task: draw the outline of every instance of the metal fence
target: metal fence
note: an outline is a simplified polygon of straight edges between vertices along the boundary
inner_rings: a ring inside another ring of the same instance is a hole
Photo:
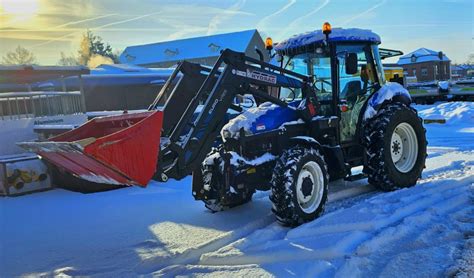
[[[85,105],[83,97],[79,91],[73,92],[26,92],[0,93],[0,120],[11,119],[31,118],[58,115],[67,115],[83,113],[85,112]]]

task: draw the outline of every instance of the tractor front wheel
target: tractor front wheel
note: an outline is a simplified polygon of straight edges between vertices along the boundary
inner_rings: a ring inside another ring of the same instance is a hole
[[[296,226],[313,220],[322,214],[327,201],[329,176],[326,163],[320,152],[313,148],[307,148],[300,146],[296,146],[284,152],[276,164],[272,178],[272,190],[270,198],[273,204],[272,210],[275,214],[278,221],[285,226]]]

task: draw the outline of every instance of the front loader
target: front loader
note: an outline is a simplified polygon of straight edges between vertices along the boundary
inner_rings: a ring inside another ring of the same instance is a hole
[[[421,176],[426,156],[426,139],[422,122],[412,107],[410,96],[404,88],[396,83],[385,82],[378,45],[381,37],[368,30],[334,28],[326,23],[323,29],[293,37],[276,45],[275,50],[279,66],[254,59],[228,49],[224,50],[212,69],[187,62],[181,63],[160,92],[145,118],[130,122],[113,117],[102,119],[123,127],[109,139],[89,137],[83,127],[71,131],[67,141],[64,136],[45,143],[25,143],[25,147],[36,151],[59,168],[74,174],[70,164],[61,164],[54,160],[54,156],[78,153],[98,162],[102,168],[90,168],[87,160],[73,161],[93,173],[80,178],[101,177],[101,182],[122,183],[108,174],[109,170],[121,175],[131,184],[145,185],[152,176],[163,181],[169,178],[180,179],[192,173],[193,177],[192,194],[196,200],[202,200],[211,211],[219,211],[248,202],[256,190],[271,190],[270,197],[276,217],[284,225],[295,226],[314,219],[322,214],[327,198],[329,181],[343,178],[349,180],[368,178],[368,182],[384,190],[391,190],[414,185]],[[119,167],[105,159],[109,157],[122,157],[124,152],[134,157],[129,163],[141,163],[140,157],[151,162],[139,176],[133,168]],[[152,130],[156,134],[134,146],[135,150],[120,147],[105,155],[97,155],[111,146],[121,146],[123,140],[132,139]],[[257,107],[244,110],[234,100],[251,96]],[[240,114],[231,120],[226,116],[231,109]],[[363,173],[352,174],[352,168],[363,165]],[[99,142],[93,154],[88,146]],[[154,126],[144,125],[154,121]],[[136,133],[126,131],[132,128]]]

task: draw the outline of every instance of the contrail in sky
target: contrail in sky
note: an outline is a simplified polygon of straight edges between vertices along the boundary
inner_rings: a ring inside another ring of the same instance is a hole
[[[265,28],[265,23],[271,18],[282,13],[296,3],[296,0],[289,0],[289,2],[277,11],[267,16],[260,20],[257,24],[257,29],[264,28]]]
[[[157,12],[153,13],[147,14],[124,20],[117,21],[102,25],[97,27],[89,28],[89,30],[98,30],[111,26],[120,24],[137,20],[147,17],[155,15],[162,13],[163,12]],[[52,39],[42,43],[32,46],[32,48],[34,48],[48,44],[55,41],[61,40],[73,34],[80,32],[81,31],[76,31],[57,38]]]
[[[227,9],[220,13],[214,16],[210,21],[208,26],[207,35],[210,35],[214,33],[217,29],[219,24],[224,20],[228,18],[228,15],[233,13],[241,9],[244,4],[245,4],[246,0],[239,0],[239,1],[231,6]]]
[[[108,14],[104,15],[92,18],[84,19],[82,20],[69,22],[64,24],[53,27],[53,29],[63,28],[64,27],[77,24],[86,22],[91,21],[92,21],[104,18],[117,15],[118,14]]]
[[[294,20],[294,21],[289,24],[287,28],[286,28],[281,32],[280,33],[280,37],[286,34],[294,28],[297,30],[301,29],[301,27],[306,26],[308,26],[308,24],[301,24],[306,21],[307,23],[306,19],[312,16],[317,13],[322,9],[329,4],[330,0],[325,0],[323,3],[307,14]]]
[[[382,1],[378,3],[366,10],[361,13],[354,16],[350,18],[344,22],[343,21],[342,26],[346,25],[354,20],[363,16],[369,13],[385,3],[387,1],[385,0]]]

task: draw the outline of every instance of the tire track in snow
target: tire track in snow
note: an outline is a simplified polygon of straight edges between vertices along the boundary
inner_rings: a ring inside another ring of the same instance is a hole
[[[226,265],[231,266],[243,265],[250,266],[259,263],[282,261],[290,261],[301,256],[305,259],[329,259],[344,256],[353,252],[360,245],[372,238],[367,232],[375,228],[380,230],[379,233],[390,227],[398,225],[407,217],[427,208],[435,202],[441,201],[446,196],[440,193],[461,186],[452,180],[453,185],[445,187],[447,182],[442,183],[442,188],[437,187],[439,182],[435,182],[436,187],[429,187],[424,193],[408,197],[413,201],[425,198],[436,193],[440,194],[436,200],[426,200],[422,207],[408,209],[404,208],[406,213],[400,212],[397,217],[389,217],[385,221],[381,220],[377,227],[364,223],[344,228],[339,232],[349,232],[360,228],[359,232],[342,239],[339,246],[343,251],[332,248],[326,248],[307,256],[307,250],[291,250],[287,252],[272,252],[271,258],[277,258],[276,260],[270,259],[267,253],[257,256],[246,256],[217,259],[213,257],[221,250],[230,250],[244,244],[252,235],[260,233],[266,236],[264,242],[280,241],[288,235],[288,228],[281,227],[274,220],[273,215],[268,215],[269,219],[265,224],[234,231],[231,235],[220,239],[204,247],[188,252],[183,256],[172,258],[165,263],[152,266],[156,270],[161,270],[154,273],[167,273],[167,269],[181,269],[176,265],[199,265],[213,267]],[[370,185],[366,184],[355,188],[345,188],[330,195],[326,212],[336,211],[359,204],[361,200],[365,201],[375,199],[382,194],[395,195],[402,191],[411,190],[411,188],[388,193],[373,194],[377,190]],[[456,165],[467,167],[473,163],[464,161],[429,171],[429,178],[419,181],[419,186],[428,183],[432,183],[432,180],[440,176],[445,178],[465,176],[465,169],[455,169]],[[319,231],[320,227],[314,227],[319,230],[309,238],[317,237],[325,233]],[[470,178],[464,179],[460,183],[473,182]],[[259,195],[257,199],[268,198],[264,195]],[[258,245],[260,242],[251,242],[251,245]],[[304,225],[313,225],[317,220]],[[161,268],[171,264],[175,265],[167,268]],[[451,169],[454,171],[444,172]],[[411,200],[403,199],[407,202]]]
[[[365,276],[379,277],[384,276],[408,276],[413,273],[422,276],[430,277],[435,276],[455,276],[445,272],[453,263],[453,257],[448,254],[453,252],[451,246],[464,240],[466,236],[474,227],[473,208],[472,210],[474,187],[465,188],[456,194],[451,194],[442,202],[434,205],[430,209],[416,213],[385,229],[369,240],[361,244],[350,258],[346,261],[337,274],[343,276],[354,272],[354,269],[363,270]],[[402,274],[403,269],[410,270]],[[456,266],[455,268],[449,272],[457,271]],[[471,222],[466,225],[462,222]],[[471,218],[466,220],[466,216]],[[430,265],[435,267],[425,267]]]
[[[364,242],[371,239],[375,230],[375,235],[385,229],[396,225],[405,218],[429,208],[435,204],[443,201],[449,196],[455,197],[465,193],[465,187],[458,188],[460,184],[465,185],[473,182],[474,178],[466,178],[457,184],[452,180],[445,181],[438,185],[438,188],[424,191],[415,198],[408,200],[415,203],[398,208],[386,214],[379,218],[368,221],[342,224],[318,225],[334,215],[328,214],[319,219],[304,225],[289,232],[284,240],[266,241],[264,248],[251,248],[250,252],[245,255],[245,250],[241,250],[241,256],[225,256],[226,254],[204,254],[199,264],[212,265],[234,265],[259,264],[283,262],[298,260],[309,260],[320,259],[329,260],[339,257],[343,257],[354,252],[356,248]],[[333,234],[343,234],[335,244],[316,249],[305,245],[305,243],[309,243],[317,241],[326,236]],[[258,242],[253,244],[258,246]]]
[[[167,267],[171,265],[180,265],[195,264],[199,263],[203,254],[214,252],[224,247],[240,241],[247,236],[260,230],[265,230],[272,226],[275,226],[285,232],[282,236],[284,236],[289,228],[283,227],[276,222],[273,213],[269,212],[263,219],[250,223],[239,229],[225,233],[224,235],[215,240],[197,248],[190,249],[176,256],[168,257],[164,259],[161,257],[150,259],[143,262],[135,268],[135,271],[140,274],[147,274]],[[351,204],[350,200],[361,196],[370,192],[375,191],[374,187],[367,184],[362,185],[352,186],[344,188],[332,193],[329,197],[327,209],[335,209],[330,205],[333,203],[337,204],[337,208],[343,206],[347,206],[347,201]],[[269,202],[268,198],[268,194],[260,194],[254,199],[258,200],[265,199]]]
[[[227,232],[214,240],[196,248],[188,249],[184,252],[176,256],[164,257],[159,257],[143,261],[133,270],[139,274],[145,274],[154,272],[168,266],[173,265],[191,264],[199,261],[202,254],[211,252],[219,249],[237,240],[246,236],[256,230],[266,227],[275,221],[273,214],[269,213],[263,218],[257,221],[252,222],[239,229]]]

